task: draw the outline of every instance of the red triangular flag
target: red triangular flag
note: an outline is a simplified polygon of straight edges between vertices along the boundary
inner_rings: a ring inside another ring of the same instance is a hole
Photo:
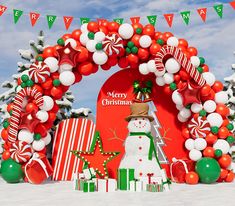
[[[7,7],[2,5],[0,5],[0,16],[6,11]]]
[[[197,9],[198,13],[201,17],[204,22],[206,21],[207,13],[207,8],[201,8]]]
[[[231,6],[234,10],[235,8],[235,1],[231,2],[230,3]]]
[[[164,16],[170,28],[172,26],[173,18],[174,18],[174,14],[164,14]]]
[[[138,17],[131,17],[130,19],[132,23],[132,24],[139,23],[140,19],[140,17],[136,16]]]
[[[107,20],[98,18],[97,20],[98,24],[99,25],[100,25],[105,21]]]
[[[34,26],[39,18],[40,16],[40,14],[39,13],[31,12],[30,13],[30,19],[32,26]]]
[[[66,30],[68,30],[73,20],[73,17],[71,16],[65,16],[63,17]]]

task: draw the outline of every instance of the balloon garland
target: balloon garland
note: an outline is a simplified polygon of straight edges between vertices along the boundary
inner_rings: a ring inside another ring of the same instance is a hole
[[[107,70],[116,65],[123,69],[133,69],[133,72],[139,71],[143,76],[151,73],[156,76],[156,85],[163,87],[164,92],[170,96],[179,111],[177,118],[182,124],[182,136],[186,139],[185,147],[189,152],[189,158],[197,163],[196,172],[187,175],[187,183],[196,184],[199,176],[201,182],[210,183],[216,181],[232,181],[234,176],[229,169],[231,162],[229,150],[234,141],[233,124],[228,121],[229,110],[227,106],[228,96],[223,90],[223,84],[215,79],[214,75],[210,72],[204,58],[197,56],[198,52],[196,48],[189,46],[185,39],[178,39],[169,32],[162,33],[158,31],[151,24],[145,25],[138,23],[130,24],[126,23],[120,24],[104,20],[100,23],[92,22],[83,24],[80,29],[75,30],[70,34],[65,34],[57,41],[57,45],[45,48],[28,70],[22,74],[18,81],[17,93],[14,103],[8,104],[8,111],[12,116],[7,120],[1,135],[5,142],[4,147],[3,159],[13,158],[20,162],[28,161],[30,153],[22,159],[23,151],[16,156],[12,151],[19,150],[15,142],[21,141],[20,144],[42,153],[46,152],[45,146],[50,143],[51,138],[49,133],[59,108],[55,101],[60,99],[70,86],[81,81],[83,77],[95,73],[100,69]],[[205,167],[210,167],[211,171],[205,172]]]

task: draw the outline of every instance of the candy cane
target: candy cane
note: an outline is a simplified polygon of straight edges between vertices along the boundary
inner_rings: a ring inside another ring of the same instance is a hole
[[[165,45],[167,46],[163,46],[161,50],[156,54],[155,60],[155,64],[158,71],[163,71],[165,66],[164,65],[163,61],[165,56],[169,56],[170,55],[174,57],[182,66],[182,67],[186,69],[187,73],[193,78],[198,85],[203,86],[206,82],[205,80],[195,67],[194,67],[190,61],[186,56],[179,48],[173,46],[169,46]]]
[[[14,99],[13,108],[12,114],[10,122],[10,127],[8,136],[8,140],[11,142],[15,142],[17,139],[18,130],[20,122],[22,105],[23,105],[23,101],[25,97],[33,97],[35,100],[37,106],[39,107],[43,105],[43,100],[42,95],[38,90],[34,88],[34,89],[27,87],[18,92]]]

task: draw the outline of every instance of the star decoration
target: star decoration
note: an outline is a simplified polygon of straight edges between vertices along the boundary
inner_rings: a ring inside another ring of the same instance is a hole
[[[198,103],[202,102],[200,100],[200,93],[199,93],[201,86],[195,85],[196,84],[189,81],[182,87],[182,88],[177,91],[182,95],[183,101],[183,105],[186,106],[189,104],[194,103]]]
[[[108,177],[108,173],[107,164],[109,162],[118,155],[119,155],[119,152],[104,152],[103,147],[100,136],[99,132],[96,132],[92,143],[90,151],[72,151],[73,154],[79,158],[84,162],[84,166],[90,168],[94,168],[97,174],[101,176],[102,177]]]
[[[79,53],[79,51],[78,51],[73,48],[72,47],[70,43],[67,44],[67,45],[57,50],[58,58],[59,56],[58,62],[59,62],[58,64],[60,65],[65,64],[69,64],[73,67],[77,66],[76,65],[76,60],[77,56]]]
[[[23,113],[21,116],[21,120],[20,124],[19,129],[26,129],[30,131],[32,133],[33,133],[35,128],[40,122],[40,120],[36,117],[36,113],[34,112],[30,113]]]

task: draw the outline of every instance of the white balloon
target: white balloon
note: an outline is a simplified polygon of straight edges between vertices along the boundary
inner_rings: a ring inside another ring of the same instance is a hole
[[[205,149],[207,147],[207,143],[205,139],[201,138],[197,138],[196,140],[195,138],[194,144],[194,148],[201,151]]]
[[[125,24],[121,24],[119,28],[118,32],[123,39],[129,39],[133,36],[134,32],[134,30],[132,26],[133,25],[131,25],[127,23],[123,23]]]
[[[148,60],[147,67],[150,72],[156,72],[156,65],[154,60],[150,60],[149,62]]]
[[[203,105],[204,110],[209,113],[211,113],[215,111],[216,109],[216,103],[212,100],[207,100]]]
[[[216,149],[214,150],[219,149],[221,150],[223,154],[227,154],[228,153],[230,149],[230,145],[229,144],[226,140],[222,139],[219,139],[214,143],[213,148]]]
[[[77,47],[77,43],[75,39],[71,38],[69,38],[65,40],[65,45],[66,45],[70,43],[71,47],[75,49]]]
[[[202,109],[203,108],[202,104],[194,103],[191,105],[191,111],[195,113],[199,113]]]
[[[216,113],[212,113],[207,116],[207,120],[212,128],[214,126],[220,127],[222,125],[223,121],[223,119],[220,114]]]
[[[139,40],[139,43],[142,48],[147,48],[151,45],[152,41],[151,37],[147,35],[142,35]]]
[[[53,108],[54,104],[54,103],[53,99],[49,96],[43,96],[43,104],[40,108],[40,109],[45,111],[49,111]]]
[[[34,133],[32,133],[29,131],[25,129],[23,129],[19,131],[18,136],[18,140],[28,142],[26,143],[31,144],[33,142],[34,138]]]
[[[169,37],[167,41],[167,45],[172,46],[173,46],[177,47],[179,42],[177,38],[175,37]]]
[[[84,32],[88,33],[88,28],[87,30],[88,23],[83,23],[85,24],[82,24],[80,28],[83,34]]]
[[[165,73],[163,77],[166,84],[170,84],[170,83],[174,82],[174,75],[169,73]]]
[[[96,51],[96,47],[97,41],[95,40],[89,40],[86,45],[87,50],[91,52],[95,52]]]
[[[87,31],[86,33],[82,33],[80,36],[80,41],[82,45],[86,46],[86,45],[89,40]]]
[[[139,65],[139,72],[144,75],[146,75],[150,72],[149,71],[147,67],[147,64],[145,63],[143,63]]]
[[[39,110],[36,114],[36,116],[40,121],[41,122],[43,123],[47,121],[49,117],[48,112],[47,112],[43,110]]]
[[[178,72],[180,70],[181,66],[175,58],[170,58],[166,61],[165,66],[165,67],[168,72],[173,74]]]
[[[164,86],[165,84],[164,78],[162,77],[157,77],[156,80],[156,84],[159,86]]]
[[[65,71],[72,71],[73,67],[72,65],[68,64],[65,63],[65,64],[60,65],[59,69],[59,73],[61,73]]]
[[[176,89],[172,94],[172,99],[175,104],[182,105],[183,103],[182,95],[179,93],[178,92]]]
[[[63,72],[59,75],[59,79],[62,85],[67,86],[68,86],[72,85],[75,81],[75,76],[73,72],[69,71],[65,71]]]
[[[106,63],[108,59],[108,57],[106,53],[102,51],[95,51],[93,54],[93,61],[98,65],[102,65]]]
[[[191,115],[191,111],[188,109],[184,107],[184,109],[183,107],[179,113],[180,115],[181,116],[186,119],[188,119]]]
[[[187,121],[188,119],[183,117],[178,113],[177,117],[180,122],[182,122],[182,123]]]
[[[43,150],[46,145],[44,141],[41,139],[39,140],[37,140],[33,141],[33,142],[32,146],[35,151],[39,151]]]
[[[215,102],[218,103],[226,104],[228,101],[228,96],[226,92],[225,91],[221,91],[215,94]]]
[[[0,154],[4,153],[3,152],[3,148],[4,147],[0,146]]]
[[[105,34],[103,32],[99,31],[100,32],[96,32],[94,37],[94,41],[95,40],[98,42],[102,42],[105,38]]]
[[[181,104],[176,104],[176,108],[179,110],[181,110],[185,107]]]
[[[203,78],[205,79],[207,84],[211,86],[215,83],[216,79],[214,75],[215,74],[213,74],[210,72],[206,72],[202,73]]]
[[[166,71],[165,67],[162,71],[159,71],[157,70],[154,72],[157,77],[159,77],[164,75]]]
[[[200,61],[199,57],[195,56],[192,56],[190,59],[190,60],[194,67],[195,65],[196,68],[200,66]]]
[[[49,57],[44,60],[44,61],[48,66],[50,68],[50,72],[53,73],[57,71],[59,67],[58,64],[58,60],[56,58],[52,57]]]
[[[189,138],[189,140],[188,138],[185,142],[185,148],[190,151],[193,149],[194,149],[194,139]]]
[[[201,159],[202,157],[202,153],[199,151],[195,149],[192,149],[189,153],[189,158],[194,161],[197,161]]]
[[[47,132],[47,136],[41,139],[45,142],[45,145],[48,145],[51,141],[51,136],[49,132]]]

